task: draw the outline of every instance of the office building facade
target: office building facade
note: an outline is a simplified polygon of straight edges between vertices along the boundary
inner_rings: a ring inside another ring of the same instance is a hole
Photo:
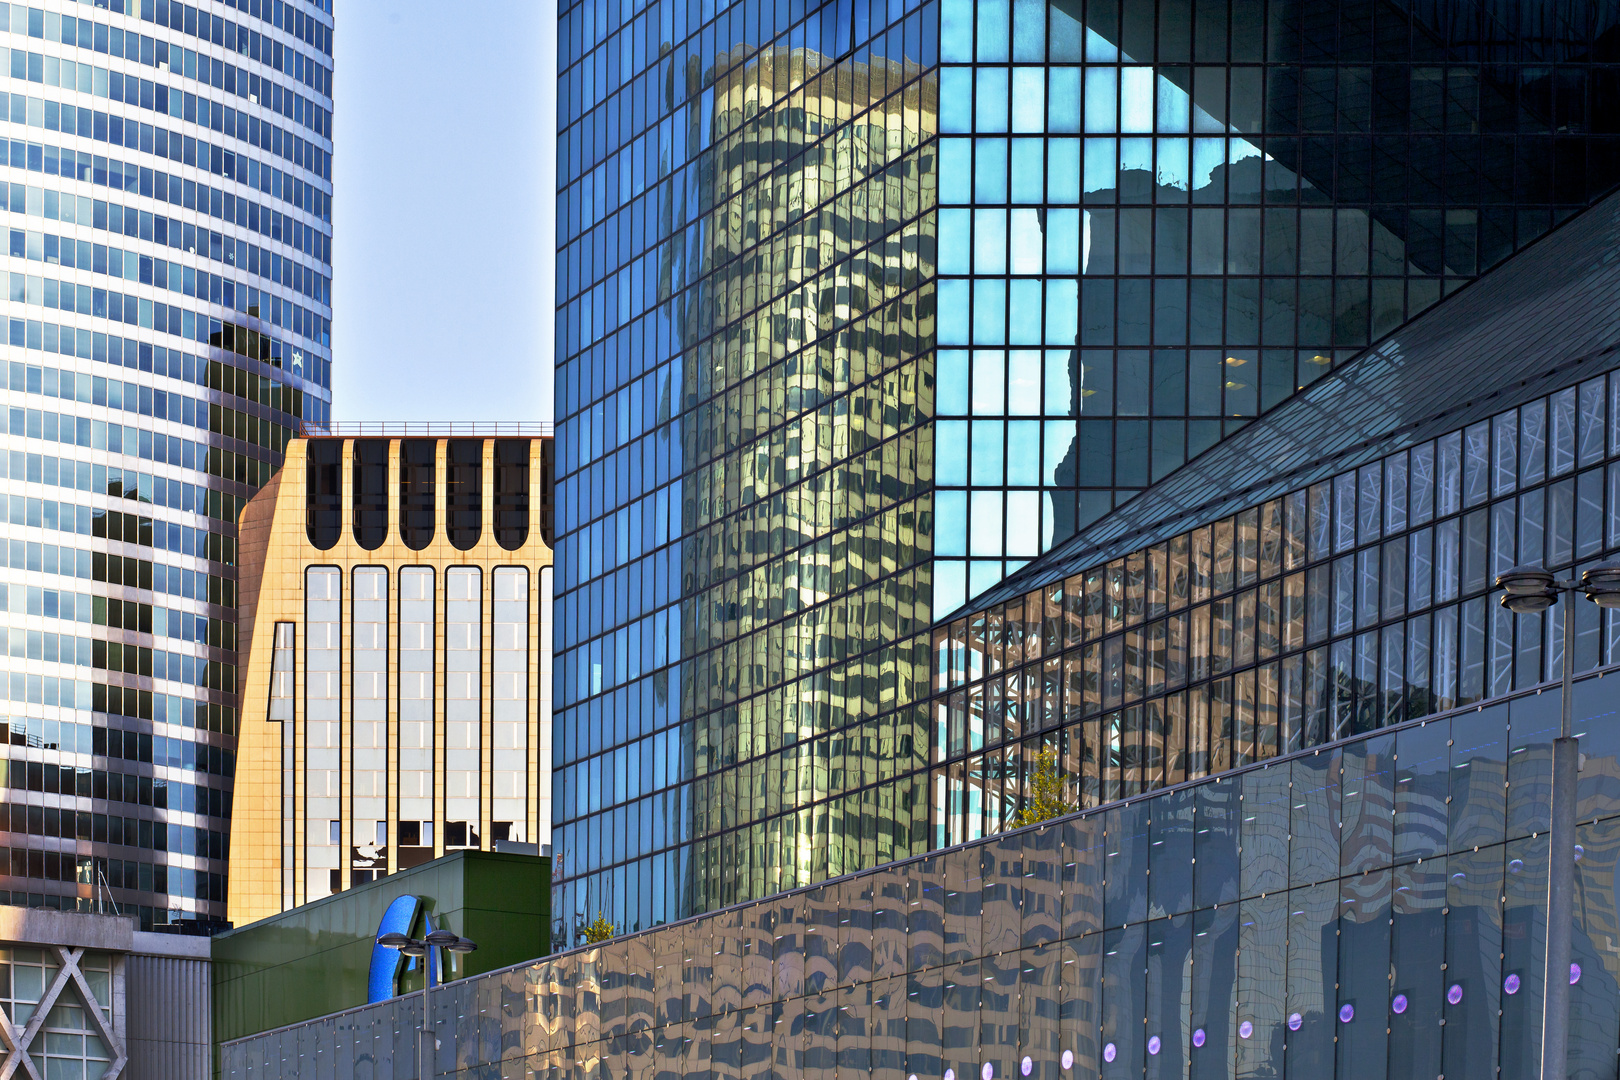
[[[151,922],[223,919],[236,717],[237,513],[280,462],[284,443],[301,422],[327,420],[330,397],[332,14],[327,1],[237,0],[189,4],[173,0],[39,1],[0,8],[6,250],[5,381],[3,619],[8,672],[4,694],[8,852],[0,898],[15,904],[75,908],[109,895]]]
[[[289,442],[283,467],[249,502],[241,517],[243,682],[230,859],[229,918],[249,923],[457,850],[539,850],[550,841],[551,443],[534,428],[357,425],[352,437],[331,428]]]
[[[1152,490],[1578,210],[1620,178],[1612,114],[1611,14],[1567,21],[1537,2],[1500,14],[1471,6],[1204,2],[735,4],[722,13],[672,0],[646,7],[577,3],[560,11],[558,430],[557,912],[559,941],[600,911],[635,929],[916,853],[957,836],[930,768],[969,754],[932,715],[938,635],[969,601],[1092,530],[1115,528]]]

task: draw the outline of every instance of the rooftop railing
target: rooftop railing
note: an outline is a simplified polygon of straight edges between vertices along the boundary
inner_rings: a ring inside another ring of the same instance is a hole
[[[338,421],[323,423],[304,421],[299,428],[299,435],[305,437],[421,437],[426,438],[449,437],[551,437],[554,433],[554,423],[547,421]]]

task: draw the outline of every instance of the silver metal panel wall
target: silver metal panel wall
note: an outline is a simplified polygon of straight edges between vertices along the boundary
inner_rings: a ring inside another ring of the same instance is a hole
[[[131,954],[126,961],[128,1067],[124,1075],[129,1080],[208,1080],[211,1073],[211,981],[209,960]]]

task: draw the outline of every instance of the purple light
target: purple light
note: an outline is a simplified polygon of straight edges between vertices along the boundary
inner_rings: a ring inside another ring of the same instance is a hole
[[[1507,866],[1510,873],[1517,874],[1523,870],[1524,862],[1520,859],[1512,859]]]
[[[1025,1077],[1030,1076],[1033,1068],[1033,1063],[1031,1057],[1025,1056],[1022,1060],[1020,1065],[1021,1075]]]
[[[1574,847],[1573,857],[1576,862],[1581,861],[1584,856],[1584,849],[1582,845],[1577,844]]]
[[[1072,1051],[1067,1049],[1062,1052],[1061,1062],[1062,1068],[1066,1071],[1072,1068],[1074,1060],[1074,1055]]]
[[[1105,1045],[1103,1052],[1103,1058],[1105,1062],[1111,1063],[1117,1058],[1117,1049],[1115,1044],[1111,1042]]]
[[[1150,1056],[1157,1056],[1160,1052],[1162,1045],[1160,1038],[1156,1035],[1150,1037],[1147,1043],[1147,1049]]]
[[[1394,1013],[1398,1015],[1404,1013],[1408,1006],[1408,999],[1406,995],[1402,994],[1396,994],[1391,1003],[1391,1008]]]
[[[1463,997],[1463,990],[1460,984],[1454,983],[1447,989],[1446,999],[1449,1004],[1454,1005],[1460,1004]]]
[[[1194,1031],[1192,1038],[1192,1043],[1195,1048],[1201,1048],[1205,1045],[1207,1037],[1204,1028],[1199,1028]]]
[[[956,1075],[953,1069],[948,1068],[944,1074],[943,1080],[956,1080]]]
[[[1341,1022],[1346,1024],[1352,1021],[1355,1015],[1355,1010],[1353,1004],[1345,1003],[1340,1009],[1338,1013],[1338,1017]]]
[[[1239,1025],[1239,1032],[1240,1038],[1247,1039],[1251,1037],[1254,1029],[1252,1022],[1245,1020]]]
[[[1570,985],[1578,984],[1581,978],[1582,970],[1578,963],[1571,963],[1570,968],[1570,977],[1569,979]]]
[[[1505,993],[1511,996],[1517,993],[1521,986],[1521,979],[1516,973],[1510,974],[1505,978],[1503,986]]]
[[[982,1066],[981,1073],[982,1080],[993,1080],[994,1072],[992,1063],[987,1062]]]
[[[1287,1023],[1290,1030],[1297,1031],[1302,1027],[1303,1021],[1302,1015],[1298,1012],[1290,1013]]]

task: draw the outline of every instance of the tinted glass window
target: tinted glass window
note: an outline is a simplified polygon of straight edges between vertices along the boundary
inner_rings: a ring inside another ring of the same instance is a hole
[[[357,543],[366,550],[376,550],[386,538],[388,522],[387,485],[387,466],[388,440],[366,439],[354,441],[352,457],[352,499],[353,529]]]
[[[459,550],[468,550],[477,543],[481,534],[482,494],[482,442],[478,440],[449,440],[446,444],[447,468],[447,532],[452,545]]]
[[[498,440],[495,444],[495,461],[494,524],[497,542],[506,550],[516,550],[526,542],[529,531],[529,454],[530,444],[528,440]]]
[[[435,533],[435,467],[436,443],[432,440],[402,440],[400,447],[400,532],[405,545],[413,550],[423,550],[432,540]]]
[[[541,522],[542,538],[548,547],[554,547],[554,468],[553,439],[547,438],[542,441],[541,450],[541,475],[540,482]]]
[[[341,533],[341,460],[343,441],[339,439],[310,439],[307,452],[306,529],[309,540],[317,549],[328,550],[336,544]]]

